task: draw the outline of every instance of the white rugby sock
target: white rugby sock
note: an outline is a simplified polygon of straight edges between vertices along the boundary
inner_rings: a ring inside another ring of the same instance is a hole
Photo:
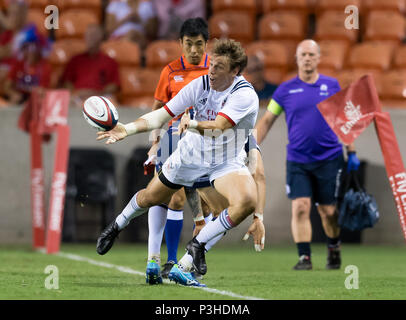
[[[138,191],[132,198],[124,209],[121,213],[121,214],[117,216],[116,220],[115,220],[119,228],[119,230],[121,230],[127,226],[132,219],[143,214],[148,211],[148,208],[142,208],[137,204],[136,197],[138,193]]]
[[[155,260],[160,259],[160,252],[165,226],[167,219],[167,207],[163,205],[158,206],[154,206],[149,209],[148,218],[148,227],[149,231],[148,242],[148,260]],[[160,262],[157,261],[155,262],[160,263]]]
[[[207,224],[211,221],[213,220],[213,214],[212,213],[208,213],[210,214],[206,217],[204,217],[205,223],[206,224]]]
[[[197,238],[195,239],[201,243],[206,243],[206,244],[217,236],[234,227],[234,223],[231,220],[228,215],[228,209],[224,209],[221,213],[218,218],[214,221],[209,222],[200,232],[196,237]]]
[[[226,233],[227,232],[223,232],[216,236],[212,239],[208,241],[205,245],[206,252],[210,250],[218,241],[222,239],[222,238]]]
[[[178,261],[178,267],[179,265],[180,269],[186,272],[190,272],[191,271],[193,267],[192,262],[193,264],[193,260],[192,256],[187,253]]]

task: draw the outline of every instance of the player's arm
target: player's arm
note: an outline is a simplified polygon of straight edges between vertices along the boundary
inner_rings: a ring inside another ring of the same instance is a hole
[[[149,131],[160,128],[164,124],[169,121],[172,117],[169,113],[165,108],[163,108],[150,112],[142,116],[133,122],[126,124],[118,123],[112,130],[104,132],[99,131],[98,134],[97,140],[107,139],[106,144],[111,144],[123,139],[128,136],[131,135]]]
[[[212,130],[214,135],[220,133],[234,126],[227,118],[220,115],[217,116],[215,120],[209,121],[202,121],[190,120],[189,109],[186,109],[184,114],[181,119],[178,129],[178,133],[181,134],[188,129],[194,129],[198,131],[201,135],[205,134],[205,130]]]
[[[261,144],[272,127],[274,123],[283,110],[282,108],[275,100],[271,99],[270,103],[268,104],[267,111],[265,111],[265,113],[257,123],[254,130],[253,134],[259,144]]]

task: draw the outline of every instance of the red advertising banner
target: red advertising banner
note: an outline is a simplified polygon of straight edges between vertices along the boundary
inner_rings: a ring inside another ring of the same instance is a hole
[[[396,137],[389,114],[385,112],[381,112],[375,114],[375,126],[382,152],[389,181],[391,186],[397,209],[404,237],[406,240],[406,173]]]
[[[30,130],[31,150],[31,203],[32,225],[32,229],[33,245],[34,249],[41,249],[45,247],[45,219],[44,196],[44,173],[42,159],[42,136],[38,134],[36,123],[32,121]]]
[[[19,119],[18,126],[25,131],[29,131],[31,140],[31,205],[33,232],[33,245],[34,249],[46,248],[47,253],[55,253],[59,251],[61,235],[64,206],[69,152],[69,128],[67,124],[67,120],[70,95],[69,90],[52,90],[46,91],[38,90],[33,92],[28,102]],[[44,192],[44,171],[42,157],[42,142],[49,140],[50,136],[54,131],[57,135],[57,139],[54,162],[54,169],[51,190],[48,220],[47,231],[45,236],[45,219]]]
[[[370,74],[362,77],[343,90],[342,90],[329,98],[318,104],[318,108],[329,125],[343,143],[347,145],[352,143],[369,125],[373,120],[375,112],[381,109],[379,100],[373,80]]]
[[[403,234],[406,241],[406,174],[393,126],[388,113],[381,111],[381,106],[373,79],[370,75],[366,75],[331,97],[318,104],[318,108],[329,125],[343,143],[347,145],[353,143],[356,138],[363,132],[372,121],[374,121],[378,138],[381,148],[388,177],[391,186],[397,209]]]
[[[47,240],[46,245],[47,253],[55,253],[59,252],[61,238],[64,207],[66,186],[69,151],[69,127],[61,125],[56,128],[56,132],[58,136],[55,157],[54,169],[51,190],[48,219]]]

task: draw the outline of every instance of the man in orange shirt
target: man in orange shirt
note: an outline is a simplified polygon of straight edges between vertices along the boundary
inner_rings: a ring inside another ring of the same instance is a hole
[[[161,108],[169,101],[186,85],[193,80],[208,73],[209,57],[205,50],[209,36],[207,23],[201,18],[194,18],[184,21],[180,31],[180,43],[183,53],[181,57],[171,62],[162,70],[159,82],[156,89],[153,110]],[[160,263],[160,251],[164,228],[168,254],[167,262],[162,269],[162,277],[167,278],[172,267],[177,261],[177,251],[183,224],[183,209],[186,198],[185,192],[183,188],[173,195],[168,205],[155,206],[149,209],[148,221],[149,227],[147,281],[152,284],[157,281],[157,268]],[[177,130],[177,125],[173,125],[181,116],[170,121],[168,131],[163,137],[164,141],[158,151],[157,172],[160,166],[172,151],[172,146],[176,146],[177,140],[181,137],[171,134]],[[193,198],[193,205],[189,202],[195,215],[201,213],[200,200],[194,188],[186,191],[191,193],[190,198]],[[159,140],[158,132],[154,132],[153,144],[148,154],[150,159],[154,159],[157,152]]]

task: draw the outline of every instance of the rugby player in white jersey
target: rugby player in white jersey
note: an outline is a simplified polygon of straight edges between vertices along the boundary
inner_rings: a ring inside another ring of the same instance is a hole
[[[257,201],[257,191],[255,183],[248,169],[238,155],[243,151],[246,139],[255,125],[259,106],[258,97],[253,88],[241,74],[247,63],[247,56],[239,43],[229,39],[222,39],[215,43],[209,69],[209,74],[193,80],[162,108],[146,114],[135,121],[124,125],[120,123],[111,131],[98,132],[98,140],[107,139],[106,144],[112,144],[130,135],[148,131],[159,128],[173,117],[185,112],[178,130],[186,135],[181,139],[175,152],[167,159],[158,175],[153,178],[146,188],[136,193],[121,213],[102,233],[98,240],[97,247],[99,253],[103,254],[109,250],[118,234],[132,219],[148,211],[151,206],[167,202],[174,193],[183,186],[191,186],[200,177],[208,175],[213,187],[227,200],[228,206],[215,221],[208,223],[186,246],[191,265],[184,264],[188,270],[192,267],[201,274],[208,272],[205,260],[205,244],[217,236],[241,223],[246,217],[254,212]],[[194,278],[188,279],[188,271],[174,265],[175,271],[171,271],[173,280],[185,285],[200,285]],[[195,117],[192,121],[186,109],[193,105]]]

